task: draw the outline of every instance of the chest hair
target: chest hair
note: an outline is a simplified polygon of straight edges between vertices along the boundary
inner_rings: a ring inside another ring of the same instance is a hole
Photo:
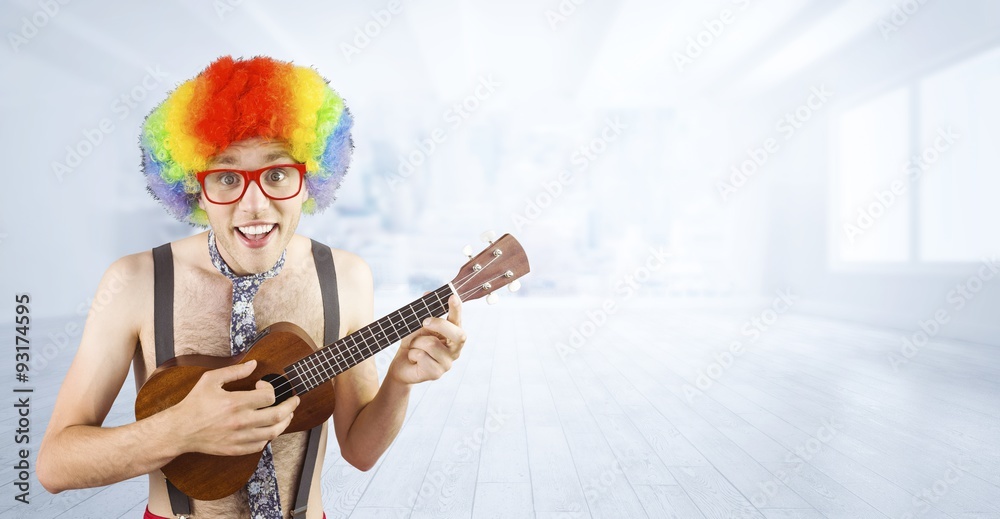
[[[174,307],[174,339],[176,355],[200,354],[231,357],[230,328],[232,305],[232,282],[219,273],[196,269],[176,269],[175,274]],[[287,321],[297,324],[305,330],[318,346],[322,346],[324,325],[323,306],[315,269],[310,261],[297,264],[286,263],[279,275],[263,282],[253,301],[255,318],[258,329],[262,329],[276,322]],[[307,441],[307,431],[280,436],[271,442],[283,511],[291,510],[297,489]],[[248,516],[247,497],[244,490],[231,496],[212,502],[193,501],[193,511],[197,517],[210,517],[235,515]],[[156,367],[152,320],[151,315],[140,339],[143,364],[136,366],[136,382],[140,385]]]

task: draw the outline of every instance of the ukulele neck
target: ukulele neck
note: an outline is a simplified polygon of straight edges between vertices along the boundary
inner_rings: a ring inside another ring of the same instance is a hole
[[[443,316],[448,310],[447,300],[454,291],[449,283],[417,299],[405,306],[387,315],[286,367],[285,372],[296,393],[300,395],[317,387],[419,329],[426,318]]]

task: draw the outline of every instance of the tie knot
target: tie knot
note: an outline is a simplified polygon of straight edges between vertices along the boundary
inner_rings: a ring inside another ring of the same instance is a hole
[[[219,271],[233,282],[234,291],[256,293],[262,282],[277,275],[281,270],[284,264],[286,255],[284,250],[276,263],[272,268],[265,272],[240,276],[234,273],[228,265],[223,259],[217,248],[214,232],[210,230],[208,240],[210,257],[213,264]]]

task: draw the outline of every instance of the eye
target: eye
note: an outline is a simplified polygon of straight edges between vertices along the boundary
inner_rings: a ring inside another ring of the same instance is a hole
[[[275,168],[268,171],[266,175],[267,181],[274,183],[280,182],[286,179],[287,174],[283,168]]]
[[[233,172],[223,172],[217,175],[217,181],[220,185],[225,186],[229,186],[238,185],[240,182],[240,176]]]

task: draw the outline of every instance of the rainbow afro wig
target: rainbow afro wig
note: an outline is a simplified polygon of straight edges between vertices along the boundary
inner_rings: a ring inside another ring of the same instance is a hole
[[[296,161],[306,164],[306,186],[309,196],[302,207],[305,214],[321,211],[332,203],[348,167],[353,147],[351,136],[352,118],[343,100],[315,70],[264,57],[256,57],[246,60],[225,56],[212,63],[194,78],[183,83],[146,117],[141,133],[142,163],[149,191],[176,219],[200,226],[208,226],[207,215],[198,205],[200,190],[195,174],[208,168],[211,158],[235,142],[256,137],[283,141]]]

